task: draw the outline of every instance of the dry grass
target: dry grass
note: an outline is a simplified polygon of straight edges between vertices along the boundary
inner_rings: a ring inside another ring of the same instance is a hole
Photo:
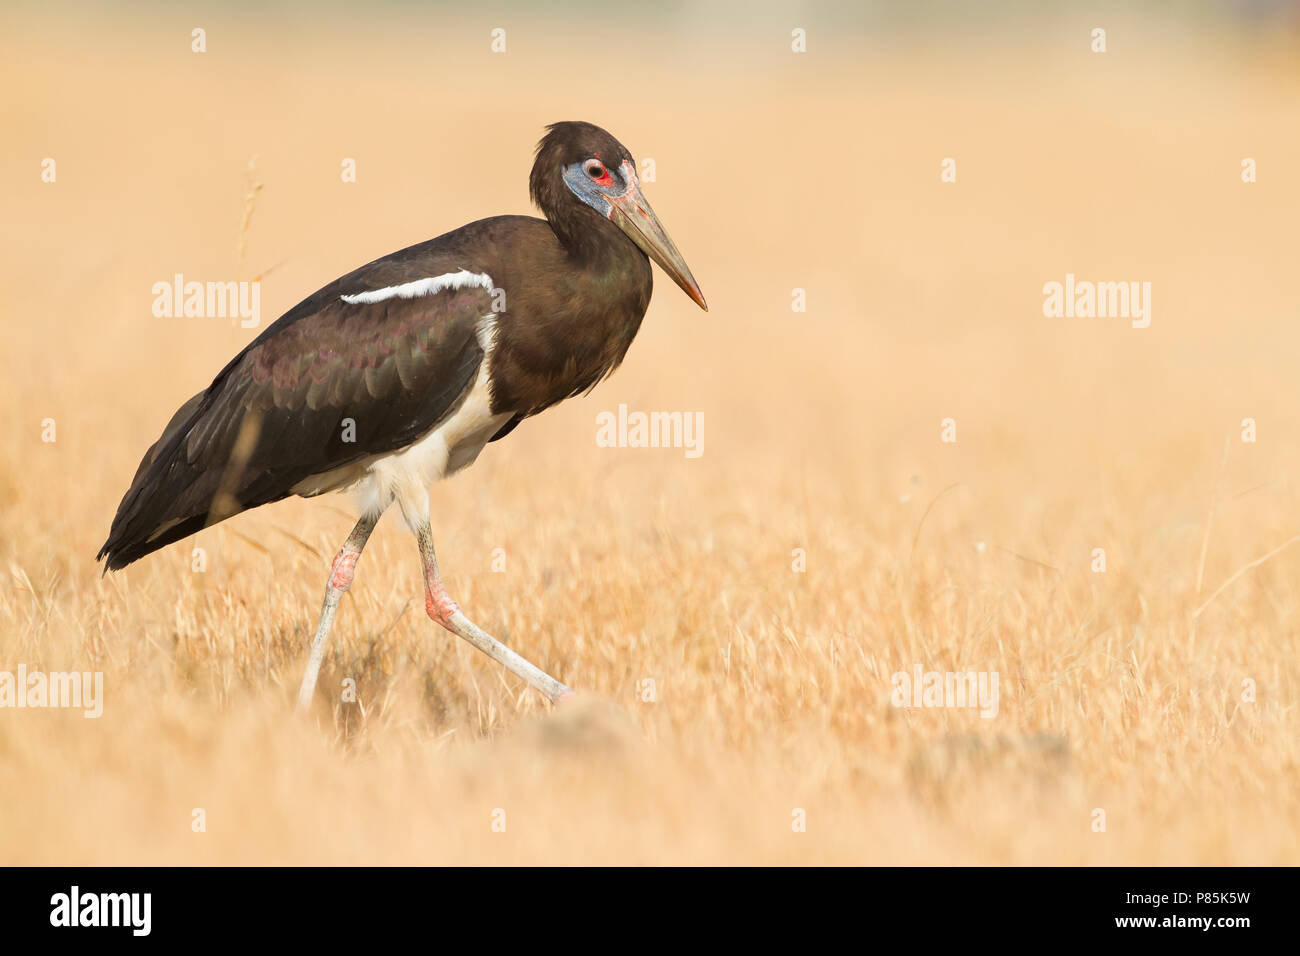
[[[292,45],[235,21],[209,23],[209,54],[188,53],[189,17],[158,13],[163,20],[78,33],[42,19],[0,33],[7,83],[0,397],[10,426],[0,432],[0,668],[102,669],[108,696],[101,720],[58,711],[0,711],[0,861],[11,863],[1298,863],[1297,716],[1300,549],[1283,549],[1202,604],[1234,573],[1300,532],[1295,234],[1300,152],[1294,53],[1181,37],[1115,13],[1107,58],[1048,31],[991,49],[950,39],[901,48],[839,36],[795,61],[781,39],[664,36],[665,62],[629,63],[603,42],[581,46],[596,76],[630,76],[618,89],[588,90],[576,53],[584,33],[518,23],[506,58],[487,55],[486,22],[292,25]],[[648,193],[709,295],[704,317],[664,278],[626,367],[594,393],[529,423],[431,496],[442,563],[452,590],[475,618],[587,697],[558,711],[423,617],[416,547],[393,516],[382,522],[342,606],[312,720],[294,721],[290,708],[331,556],[352,522],[346,499],[282,502],[201,534],[210,568],[192,574],[188,547],[175,547],[105,579],[91,560],[140,455],[167,419],[252,333],[216,320],[152,318],[150,285],[173,275],[224,280],[284,263],[263,281],[263,322],[356,263],[484,214],[525,211],[528,152],[545,121],[583,117],[602,123],[659,168]],[[1040,286],[1065,275],[1153,282],[1154,323],[1140,332],[1120,320],[1043,319]],[[593,416],[618,405],[705,412],[705,454],[595,447]],[[890,707],[889,675],[923,669],[998,671],[1000,715]],[[263,189],[242,237],[250,156]],[[1259,159],[1260,183],[1239,183],[1240,157]],[[938,183],[941,157],[958,158],[958,184]],[[58,183],[38,182],[41,157],[58,159]],[[343,156],[358,158],[358,183],[338,182]],[[942,418],[957,419],[958,443],[939,443]],[[360,703],[339,702],[344,677],[358,681]],[[808,289],[807,315],[788,308],[794,286]],[[1244,417],[1258,420],[1258,443],[1238,439]],[[1108,571],[1089,570],[1094,547],[1107,549]],[[792,809],[807,810],[807,833],[791,832]],[[43,418],[57,420],[57,442],[41,443]],[[639,700],[642,679],[657,681],[657,702]],[[807,572],[791,572],[792,549],[806,549]],[[1107,832],[1091,832],[1092,809],[1106,809]]]

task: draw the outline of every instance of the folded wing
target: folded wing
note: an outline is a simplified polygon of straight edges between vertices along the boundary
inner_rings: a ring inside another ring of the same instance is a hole
[[[461,269],[412,247],[335,281],[284,315],[222,370],[207,389],[180,407],[143,459],[115,517],[109,536],[99,554],[113,570],[234,514],[288,496],[302,480],[409,444],[453,413],[473,383],[484,354],[476,329],[492,311],[491,278]]]

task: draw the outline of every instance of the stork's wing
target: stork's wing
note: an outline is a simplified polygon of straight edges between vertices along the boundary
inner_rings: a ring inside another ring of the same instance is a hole
[[[112,570],[237,512],[286,497],[304,479],[410,443],[451,414],[472,385],[484,355],[477,332],[481,319],[492,314],[491,278],[465,271],[434,247],[436,240],[373,262],[329,285],[281,317],[232,361],[205,391],[180,408],[142,462],[117,512],[110,534],[99,555]]]

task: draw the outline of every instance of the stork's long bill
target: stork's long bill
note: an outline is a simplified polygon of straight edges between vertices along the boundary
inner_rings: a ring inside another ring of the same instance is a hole
[[[629,185],[621,195],[607,197],[610,205],[609,218],[651,258],[707,313],[708,307],[701,290],[691,271],[642,192],[632,164],[624,162],[622,172]]]

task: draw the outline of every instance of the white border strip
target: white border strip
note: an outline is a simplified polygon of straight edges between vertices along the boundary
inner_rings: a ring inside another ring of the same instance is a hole
[[[472,273],[462,268],[460,271],[351,295],[341,295],[341,300],[350,304],[371,304],[393,298],[408,299],[435,294],[446,289],[458,290],[467,287],[480,287],[491,291],[493,285],[490,276],[485,273]]]

